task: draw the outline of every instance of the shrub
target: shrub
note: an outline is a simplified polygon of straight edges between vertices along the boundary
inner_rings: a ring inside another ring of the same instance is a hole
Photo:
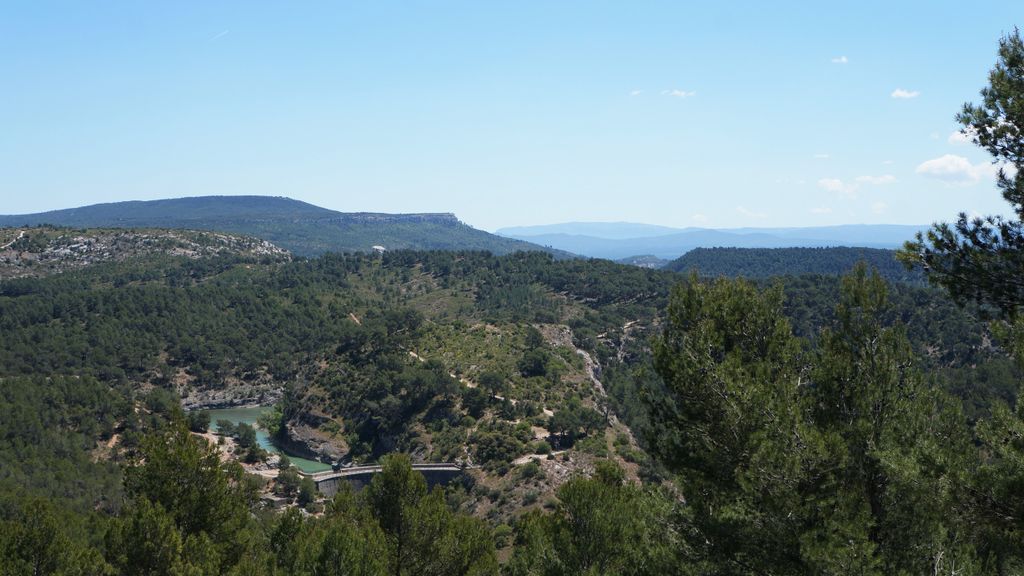
[[[533,478],[539,476],[543,476],[543,472],[536,461],[531,460],[520,468],[520,478]]]

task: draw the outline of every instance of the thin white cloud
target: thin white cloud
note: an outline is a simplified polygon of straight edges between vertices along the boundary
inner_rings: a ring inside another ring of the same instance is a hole
[[[888,204],[881,201],[877,201],[872,204],[871,209],[874,214],[882,214],[886,212],[888,208]]]
[[[826,159],[830,158],[830,155],[826,153],[817,153],[819,154],[814,154],[814,158],[817,159]]]
[[[965,128],[964,130],[952,132],[947,139],[948,143],[956,145],[968,144],[972,143],[976,132],[971,128]]]
[[[834,64],[847,64],[849,61],[847,57],[848,56],[843,55],[841,56],[835,57],[830,60]]]
[[[982,180],[992,180],[998,172],[1000,166],[985,162],[973,164],[965,157],[951,154],[947,154],[940,157],[923,162],[915,169],[916,173],[952,184],[965,185],[975,184]],[[1002,166],[1006,171],[1013,174],[1013,166]]]
[[[858,185],[846,183],[837,178],[822,178],[817,181],[818,186],[826,191],[835,193],[852,198],[856,198]]]
[[[869,175],[859,176],[856,178],[856,182],[874,185],[881,185],[890,184],[896,182],[897,178],[889,173],[881,176],[873,176]]]
[[[877,186],[890,184],[897,181],[896,177],[890,174],[885,174],[880,176],[868,175],[864,175],[856,177],[853,182],[846,182],[838,178],[822,178],[817,181],[818,187],[829,192],[835,193],[850,199],[856,199],[858,196],[858,190],[863,185],[868,185]]]
[[[691,216],[691,220],[695,222],[702,223],[707,222],[709,219],[707,215],[700,213],[696,213]]]
[[[632,90],[629,95],[634,97],[643,94],[643,90],[635,89],[637,90]]]
[[[918,97],[920,94],[920,92],[915,90],[907,90],[900,88],[898,88],[891,93],[891,97],[895,99],[912,99]]]
[[[885,160],[881,162],[884,165],[892,165],[894,162],[891,160]]]
[[[696,91],[689,91],[677,89],[671,89],[669,90],[663,90],[661,94],[665,95],[680,98],[687,98],[692,97],[696,95]]]
[[[810,213],[819,215],[832,214],[832,209],[828,207],[816,207],[810,209]]]
[[[229,29],[225,29],[212,37],[208,40],[211,42],[215,41],[225,36],[229,33]]]
[[[767,214],[751,210],[742,205],[736,206],[736,211],[740,214],[747,217],[757,219],[763,219],[767,217]]]
[[[834,178],[824,178],[818,180],[818,186],[828,191],[836,192],[840,191],[844,188],[844,184],[840,179]]]

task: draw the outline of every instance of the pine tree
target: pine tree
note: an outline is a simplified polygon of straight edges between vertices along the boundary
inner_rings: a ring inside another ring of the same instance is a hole
[[[962,133],[991,154],[994,162],[1000,166],[997,186],[1017,217],[1008,219],[1001,216],[971,217],[962,212],[954,224],[942,223],[907,243],[901,256],[909,264],[923,266],[930,280],[944,287],[960,302],[976,301],[991,307],[999,314],[1012,316],[1024,302],[1024,172],[1024,45],[1019,30],[1000,40],[998,61],[989,74],[989,85],[981,91],[981,104],[965,104],[956,119],[963,126]]]

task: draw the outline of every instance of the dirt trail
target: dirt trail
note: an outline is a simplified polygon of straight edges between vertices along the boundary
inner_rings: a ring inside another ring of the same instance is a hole
[[[25,233],[25,231],[19,231],[19,235],[13,240],[2,246],[0,246],[0,250],[3,250],[8,248],[18,241],[24,237]]]
[[[549,455],[535,454],[530,454],[528,455],[522,456],[512,461],[512,466],[519,466],[527,463],[531,461],[537,461],[547,459]],[[549,453],[553,456],[557,456],[568,451],[569,450],[559,450]]]

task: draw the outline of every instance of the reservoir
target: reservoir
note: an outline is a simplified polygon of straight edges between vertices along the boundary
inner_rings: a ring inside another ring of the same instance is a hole
[[[247,407],[240,408],[212,409],[208,411],[210,415],[211,429],[217,430],[217,420],[226,420],[235,424],[244,423],[256,427],[257,440],[260,447],[272,453],[287,455],[293,466],[303,472],[312,473],[331,470],[331,465],[295,456],[280,449],[271,442],[266,430],[255,426],[261,414],[271,411],[272,407]]]

